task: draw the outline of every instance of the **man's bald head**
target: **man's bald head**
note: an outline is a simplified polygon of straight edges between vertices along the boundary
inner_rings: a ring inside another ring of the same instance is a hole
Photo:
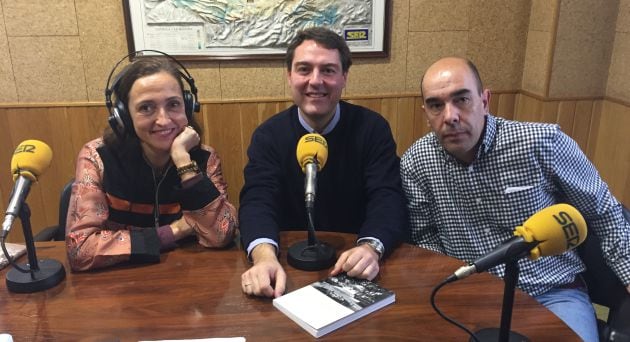
[[[466,65],[469,70],[474,78],[476,82],[478,92],[480,95],[483,91],[483,85],[477,68],[473,62],[468,59],[459,57],[445,57],[433,63],[425,72],[422,77],[421,82],[421,91],[424,95],[424,80],[427,74],[440,70],[446,66],[450,66],[460,64]]]

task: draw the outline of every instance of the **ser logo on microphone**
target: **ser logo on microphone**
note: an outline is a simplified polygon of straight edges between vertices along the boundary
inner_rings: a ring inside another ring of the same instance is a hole
[[[580,242],[579,230],[577,226],[574,221],[569,214],[561,210],[558,215],[553,215],[554,219],[561,225],[566,239],[568,250],[578,246]]]
[[[304,137],[304,142],[314,142],[318,143],[327,147],[327,143],[325,139],[319,135],[308,135]]]
[[[14,156],[15,154],[24,153],[35,153],[36,147],[35,145],[27,144],[22,144],[18,145],[14,152]]]

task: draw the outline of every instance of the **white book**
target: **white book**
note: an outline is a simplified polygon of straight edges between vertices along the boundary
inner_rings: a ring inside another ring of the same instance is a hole
[[[343,273],[311,284],[284,295],[273,300],[273,305],[312,335],[317,338],[329,333],[374,311],[395,302],[395,294],[391,291],[386,289],[371,281],[349,277]]]

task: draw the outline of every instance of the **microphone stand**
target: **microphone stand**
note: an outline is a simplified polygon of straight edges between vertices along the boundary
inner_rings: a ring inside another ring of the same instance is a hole
[[[334,248],[327,243],[318,241],[315,235],[314,218],[314,195],[306,197],[305,204],[306,208],[308,235],[308,240],[298,242],[289,247],[287,258],[288,263],[295,268],[307,271],[317,271],[329,268],[336,262],[336,252]],[[316,172],[317,166],[316,162],[306,166],[316,168],[311,172]]]
[[[515,258],[506,262],[506,266],[504,278],[504,291],[502,307],[501,320],[500,328],[488,328],[482,329],[475,333],[475,335],[479,341],[498,341],[502,342],[513,341],[530,341],[527,337],[514,331],[510,331],[514,299],[515,289],[517,284],[519,272],[518,259]]]
[[[59,262],[53,259],[45,259],[37,260],[36,252],[30,222],[30,209],[25,201],[20,208],[18,216],[21,220],[24,235],[28,258],[28,263],[21,264],[29,270],[25,273],[21,267],[11,269],[6,275],[6,283],[7,287],[11,292],[22,293],[31,293],[46,290],[55,286],[63,280],[66,274],[63,265]]]
[[[302,241],[295,243],[289,248],[287,258],[288,263],[295,268],[307,271],[317,271],[329,268],[336,262],[336,252],[334,248],[327,243],[318,241],[315,236],[315,231],[313,221],[313,208],[307,208],[308,226],[308,240]]]

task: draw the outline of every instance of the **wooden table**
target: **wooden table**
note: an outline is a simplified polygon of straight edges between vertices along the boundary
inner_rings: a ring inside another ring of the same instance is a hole
[[[225,250],[209,250],[193,245],[163,254],[161,263],[134,267],[119,266],[95,272],[70,273],[63,243],[56,242],[37,243],[37,258],[53,258],[62,262],[68,274],[62,283],[47,291],[30,294],[9,293],[5,281],[6,268],[1,272],[0,305],[0,333],[10,333],[16,342],[49,340],[60,341],[125,341],[245,336],[248,341],[291,341],[312,340],[311,336],[273,307],[270,299],[250,297],[241,293],[240,276],[249,266],[244,253],[235,247]],[[469,339],[464,332],[439,317],[431,307],[429,297],[433,287],[462,265],[460,261],[410,245],[402,245],[383,264],[377,282],[397,293],[395,303],[319,339],[337,341],[383,341],[406,340],[438,341],[443,340],[464,341]],[[438,293],[437,304],[446,314],[462,323],[473,331],[489,327],[499,327],[503,288],[503,281],[485,272],[448,285]],[[527,336],[533,341],[573,341],[578,339],[566,325],[532,298],[517,289],[511,329]],[[287,292],[328,276],[327,271],[303,272],[286,265],[285,248],[280,258],[288,274]],[[352,245],[355,239],[353,235],[320,232],[317,237],[332,244],[340,251]],[[306,238],[305,232],[287,232],[282,235],[281,247]]]

